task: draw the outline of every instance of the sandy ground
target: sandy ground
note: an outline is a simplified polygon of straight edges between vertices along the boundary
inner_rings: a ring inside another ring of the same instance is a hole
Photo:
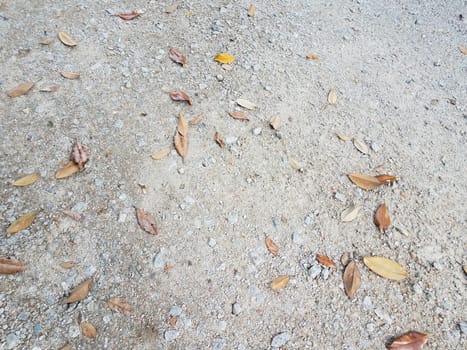
[[[10,257],[29,265],[23,273],[0,276],[0,349],[59,349],[69,342],[73,349],[218,349],[383,349],[390,339],[412,329],[430,334],[426,349],[466,349],[466,278],[466,158],[466,77],[467,57],[458,48],[467,46],[465,1],[257,1],[255,15],[248,17],[249,1],[182,1],[176,11],[168,15],[166,1],[44,1],[2,0],[0,7],[0,257]],[[87,146],[91,159],[83,171],[61,181],[53,178],[76,140]],[[364,266],[362,258],[371,254],[398,261],[410,275],[400,283],[380,277]],[[179,112],[189,120],[201,115],[203,122],[189,128],[189,150],[184,161],[173,148],[173,137]],[[346,252],[356,261],[362,276],[361,286],[352,300],[344,292],[341,257]],[[346,178],[349,173],[396,174],[399,180],[371,191],[360,190]],[[135,206],[154,214],[160,234],[148,235],[136,223]],[[68,305],[61,303],[74,287],[91,276],[94,282],[85,300]],[[35,209],[39,215],[28,229],[10,236],[4,232],[15,219]],[[374,211],[384,201],[388,206],[393,224],[382,235],[373,223]],[[308,270],[316,253],[327,255],[338,264],[336,269],[319,269],[315,279]],[[108,309],[107,300],[116,296],[126,298],[133,308],[130,317]],[[26,81],[37,82],[29,94],[11,99],[5,92]],[[32,172],[40,172],[41,180],[22,189],[11,185],[12,181]],[[358,138],[369,147],[368,155],[360,153],[352,143],[338,140],[336,132]],[[351,222],[341,222],[341,212],[354,203],[362,206],[359,216]],[[167,92],[180,89],[191,95],[193,105],[171,101]],[[187,64],[183,67],[169,60],[168,51],[172,46],[187,55]],[[229,71],[213,59],[218,52],[228,52],[236,58]],[[83,336],[79,328],[82,321],[92,322],[98,332],[95,340]],[[80,43],[74,48],[64,46],[56,37],[59,31],[66,31]],[[276,292],[268,284],[279,275],[291,276],[288,286]],[[264,243],[265,235],[271,237],[279,247],[279,256],[270,255]],[[135,11],[144,13],[128,23],[111,14]],[[271,130],[268,120],[277,114],[283,122],[279,131]],[[169,148],[173,151],[163,160],[150,159],[153,152]],[[249,115],[250,121],[233,120],[227,113],[236,110]],[[258,105],[252,112],[235,103],[241,97]],[[61,78],[61,71],[80,72],[78,81]],[[220,148],[214,140],[216,130],[226,140],[225,148]],[[330,88],[337,92],[336,105],[326,103]],[[55,83],[61,87],[56,93],[38,91]],[[64,209],[82,215],[79,222],[63,214]],[[67,260],[78,263],[69,270],[59,265]],[[303,172],[291,167],[291,159],[301,163]],[[306,54],[320,55],[318,60],[306,60]],[[40,45],[45,38],[53,38],[51,45]]]

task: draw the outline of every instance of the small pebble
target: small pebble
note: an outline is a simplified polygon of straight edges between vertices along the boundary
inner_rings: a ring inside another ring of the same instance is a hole
[[[330,274],[330,272],[328,268],[322,268],[321,274],[321,278],[324,278],[322,279],[327,280]]]
[[[232,314],[237,315],[242,311],[241,308],[240,304],[238,302],[234,302],[236,303],[232,304]]]
[[[285,332],[281,332],[273,337],[271,341],[271,346],[274,347],[278,348],[288,343],[290,339],[290,337],[289,333]]]
[[[42,328],[41,324],[35,324],[33,328],[33,332],[36,334],[38,334],[42,333]]]
[[[308,275],[313,279],[314,279],[320,275],[321,273],[322,268],[321,267],[319,264],[315,264],[310,267],[308,271]]]
[[[178,317],[182,314],[182,310],[179,306],[175,305],[174,306],[173,305],[169,311],[169,315],[171,316],[175,316]]]
[[[236,215],[229,215],[227,218],[227,219],[229,223],[229,224],[234,225],[238,222],[238,216]]]
[[[121,120],[116,120],[114,123],[114,127],[120,129],[124,126],[124,122]]]
[[[24,311],[22,312],[17,316],[18,320],[24,321],[28,319],[30,315],[30,312]]]
[[[72,324],[69,329],[68,334],[70,338],[74,338],[78,337],[81,333],[80,328],[78,325],[74,324]]]
[[[283,137],[283,133],[279,131],[277,131],[276,130],[275,135],[278,139],[282,139]]]
[[[209,238],[208,243],[209,247],[213,248],[214,247],[215,247],[217,243],[215,239],[211,238]]]
[[[262,129],[261,127],[257,127],[252,130],[253,135],[257,136],[261,134],[262,133]]]
[[[273,218],[273,225],[274,227],[278,227],[280,224],[280,220],[277,218]]]
[[[171,330],[166,330],[164,333],[164,339],[167,341],[172,341],[174,340],[178,337],[179,333],[177,330],[169,329]]]
[[[302,241],[301,236],[299,232],[294,232],[292,235],[292,240],[294,244],[300,244]]]
[[[372,302],[370,297],[369,296],[365,296],[363,300],[363,305],[364,309],[368,311],[372,309]]]
[[[12,349],[16,348],[19,342],[19,340],[15,333],[11,333],[6,336],[6,349]]]
[[[347,202],[346,201],[346,197],[345,195],[338,192],[336,192],[334,198],[335,196],[335,199],[343,203]]]
[[[224,79],[223,75],[219,74],[216,76],[216,79],[220,82],[224,80]]]
[[[233,136],[229,136],[225,138],[225,143],[228,144],[233,144],[237,142],[238,138],[238,137]]]
[[[178,168],[177,171],[179,174],[183,175],[185,172],[184,168]]]
[[[223,339],[214,339],[212,345],[214,350],[222,350],[224,348],[225,342]]]
[[[378,152],[380,150],[380,146],[377,143],[373,142],[370,145],[371,149],[375,152]]]

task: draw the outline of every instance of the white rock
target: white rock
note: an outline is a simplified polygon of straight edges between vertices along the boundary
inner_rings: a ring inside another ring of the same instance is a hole
[[[285,332],[281,332],[273,337],[271,341],[271,346],[277,348],[283,346],[288,343],[289,339],[290,341],[290,337],[289,333]]]

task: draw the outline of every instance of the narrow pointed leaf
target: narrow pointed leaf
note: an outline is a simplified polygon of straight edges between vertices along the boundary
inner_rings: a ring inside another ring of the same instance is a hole
[[[171,48],[169,51],[169,56],[171,60],[182,65],[182,66],[186,64],[186,57],[179,51],[174,48]]]
[[[30,185],[34,183],[40,178],[40,174],[38,173],[34,173],[25,176],[17,180],[12,183],[13,186],[21,187]]]
[[[225,146],[225,142],[219,133],[218,134],[217,130],[214,137],[217,144],[222,148],[226,147]]]
[[[37,215],[37,213],[35,212],[30,212],[20,217],[11,224],[6,230],[7,234],[14,234],[23,230],[29,227],[33,222]]]
[[[196,117],[191,120],[190,123],[191,125],[195,126],[201,123],[203,119],[204,118],[200,115]]]
[[[270,288],[275,291],[285,288],[287,286],[290,279],[290,277],[286,275],[281,275],[274,279],[270,284]]]
[[[63,77],[70,80],[75,80],[80,78],[80,74],[75,72],[67,72],[65,71],[60,73],[62,77]]]
[[[465,55],[467,55],[467,47],[459,47],[460,52]]]
[[[188,149],[188,123],[185,117],[181,114],[180,113],[177,126],[174,137],[174,144],[176,149],[180,156],[184,158],[186,156]]]
[[[136,208],[136,212],[138,223],[142,229],[148,233],[153,235],[157,235],[158,234],[158,230],[157,225],[153,216],[149,213],[140,208]]]
[[[408,275],[407,271],[400,265],[396,262],[392,260],[383,257],[375,256],[368,256],[363,259],[365,265],[371,270],[382,277],[393,280],[398,280],[396,281],[404,280]]]
[[[358,205],[352,205],[352,206],[348,208],[341,213],[341,221],[345,222],[349,222],[354,220],[357,217],[360,210],[360,206]]]
[[[45,87],[44,87],[39,90],[41,92],[55,92],[59,90],[60,89],[60,85],[53,85]]]
[[[249,121],[249,117],[243,113],[241,112],[233,111],[235,112],[229,112],[229,115],[234,119],[246,121]]]
[[[52,38],[47,38],[41,41],[40,42],[41,45],[49,45],[55,40]]]
[[[32,82],[26,82],[21,84],[15,88],[6,92],[9,97],[18,97],[27,93],[34,85],[34,83]]]
[[[265,243],[268,250],[272,255],[277,256],[279,252],[279,248],[275,242],[269,237],[266,237],[265,239]]]
[[[321,255],[317,254],[316,257],[317,261],[322,265],[326,267],[332,268],[336,268],[337,266],[335,262],[330,259],[330,258],[324,255]]]
[[[346,135],[341,133],[337,133],[336,135],[340,140],[345,141],[351,141],[352,139],[352,138]]]
[[[381,185],[381,182],[375,177],[370,175],[360,174],[349,174],[348,176],[351,181],[356,185],[361,188],[366,190],[370,190],[375,188]]]
[[[253,103],[245,99],[239,99],[236,101],[239,106],[240,104],[240,106],[250,110],[254,110],[257,106]]]
[[[220,63],[225,64],[229,64],[233,62],[234,61],[234,57],[231,55],[227,53],[219,53],[215,56],[214,60]]]
[[[388,184],[394,182],[397,178],[396,176],[392,175],[388,175],[384,174],[386,175],[381,175],[375,176],[378,180],[380,182],[384,184]]]
[[[76,40],[67,33],[65,32],[59,32],[58,35],[59,38],[62,43],[67,46],[73,47],[77,45],[78,43]]]
[[[428,338],[428,334],[423,333],[416,331],[410,331],[396,338],[389,344],[387,346],[388,349],[401,350],[422,350],[424,345],[427,343]]]
[[[353,297],[361,284],[361,275],[357,265],[355,261],[351,261],[345,268],[343,278],[346,295],[350,298],[354,298]]]
[[[362,153],[364,154],[368,154],[369,152],[368,146],[361,140],[356,138],[354,138],[353,143],[356,149]]]
[[[374,220],[375,225],[379,228],[380,232],[383,233],[386,231],[390,224],[390,220],[389,211],[385,203],[382,203],[378,208],[375,213]]]
[[[249,17],[253,17],[255,14],[255,5],[252,3],[251,3],[248,11],[248,15]]]
[[[306,58],[310,60],[315,60],[319,59],[319,56],[315,54],[308,54],[307,53]]]
[[[6,258],[0,258],[0,274],[13,274],[21,272],[25,270],[27,266],[26,264],[16,261],[11,260]]]
[[[67,304],[75,302],[80,301],[87,297],[88,294],[93,281],[92,277],[86,280],[72,290],[68,298],[67,298],[61,303],[66,304]]]

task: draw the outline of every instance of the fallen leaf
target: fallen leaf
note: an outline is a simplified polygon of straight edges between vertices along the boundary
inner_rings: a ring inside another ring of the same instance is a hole
[[[63,210],[62,212],[66,215],[72,219],[76,221],[80,221],[81,219],[81,215],[75,212],[68,210]]]
[[[168,320],[167,322],[170,326],[175,327],[178,320],[178,317],[176,316],[171,316]]]
[[[234,61],[234,57],[231,55],[227,53],[219,53],[215,56],[214,60],[220,63],[225,64],[229,64],[233,62]]]
[[[348,176],[349,178],[354,184],[363,189],[368,190],[374,189],[382,184],[376,177],[370,175],[360,174],[349,174]]]
[[[246,121],[249,121],[249,117],[243,113],[241,112],[233,111],[235,112],[229,112],[229,115],[234,119]]]
[[[95,338],[97,334],[96,328],[90,323],[88,322],[82,322],[80,325],[81,331],[83,335],[89,338]]]
[[[171,60],[182,65],[182,66],[186,64],[186,57],[179,51],[173,48],[172,47],[169,51],[169,56]]]
[[[279,115],[275,115],[277,116],[274,116],[270,119],[269,123],[272,129],[277,130],[279,130],[281,126],[281,120]]]
[[[345,222],[349,222],[354,220],[358,215],[360,208],[360,206],[358,205],[352,205],[352,206],[344,210],[341,214],[341,221]]]
[[[34,85],[34,83],[32,82],[26,82],[21,84],[15,88],[6,92],[9,97],[18,97],[27,93]]]
[[[328,93],[327,100],[329,104],[334,105],[337,103],[337,93],[335,89],[333,88],[331,89],[330,89]]]
[[[279,252],[279,248],[275,242],[269,237],[267,236],[265,239],[265,243],[268,250],[273,256],[277,256]]]
[[[214,136],[215,140],[220,147],[223,148],[225,147],[225,143],[223,139],[217,131],[216,131]]]
[[[53,38],[47,38],[41,41],[40,42],[41,45],[49,45],[53,42]]]
[[[467,47],[459,47],[460,52],[464,54],[465,55],[467,55]]]
[[[198,116],[191,120],[190,123],[191,125],[195,126],[199,124],[200,124],[203,119],[204,118],[200,115],[201,116]]]
[[[65,71],[60,73],[64,78],[72,80],[75,80],[80,78],[80,74],[79,73],[71,72],[65,72]]]
[[[166,272],[166,273],[175,266],[174,265],[174,264],[170,262],[167,262],[164,268],[164,272]]]
[[[140,208],[136,208],[136,212],[138,223],[142,229],[148,233],[153,235],[157,235],[158,233],[157,225],[153,216],[149,213]]]
[[[68,343],[67,342],[64,346],[59,349],[60,350],[72,350],[72,345]]]
[[[140,16],[141,14],[135,11],[134,11],[130,13],[122,13],[114,15],[117,16],[121,18],[122,19],[127,21],[132,20]]]
[[[155,152],[151,155],[152,159],[156,160],[160,160],[166,157],[170,154],[171,151],[168,147],[167,149],[163,149],[159,151]]]
[[[352,140],[352,138],[344,134],[338,133],[336,135],[340,140],[344,141],[348,141]]]
[[[130,305],[125,298],[117,297],[113,297],[108,301],[108,305],[111,310],[114,311],[124,314],[125,316],[129,316],[131,314],[132,310],[131,306]]]
[[[375,256],[368,256],[363,258],[365,265],[371,270],[377,274],[385,278],[399,281],[407,278],[408,274],[406,270],[400,265],[396,262],[392,260],[383,257]]]
[[[66,304],[67,304],[75,302],[80,301],[87,297],[88,294],[93,281],[92,277],[86,280],[72,290],[69,296],[61,303]]]
[[[185,92],[181,91],[173,91],[175,92],[170,92],[170,94],[169,94],[172,100],[177,101],[182,101],[186,102],[190,105],[192,105],[192,102],[190,98]]]
[[[251,3],[248,11],[248,15],[249,17],[253,17],[255,14],[255,5],[252,3]]]
[[[138,183],[138,185],[142,191],[143,194],[146,194],[147,192],[147,186],[143,183]]]
[[[315,54],[308,54],[307,53],[306,58],[311,60],[315,60],[319,59],[319,56]]]
[[[380,232],[383,233],[386,231],[390,224],[390,218],[388,209],[385,203],[382,203],[378,208],[375,213],[374,220],[375,225],[379,228]]]
[[[0,258],[0,274],[13,274],[21,272],[25,270],[27,266],[26,264],[9,259],[5,258]]]
[[[239,99],[236,101],[239,106],[240,104],[240,106],[250,110],[254,110],[257,106],[253,103],[247,100],[243,99]]]
[[[176,11],[179,5],[178,3],[174,3],[170,5],[166,8],[166,13],[171,14]]]
[[[286,275],[281,275],[274,279],[270,284],[270,288],[275,291],[282,289],[286,287],[290,279],[290,277]]]
[[[12,183],[13,186],[21,187],[33,184],[34,183],[40,178],[40,174],[38,173],[33,173],[28,175],[27,175],[17,180]]]
[[[337,266],[335,262],[330,259],[330,258],[324,255],[321,255],[317,254],[316,257],[317,261],[322,265],[326,267],[332,268],[336,268]]]
[[[360,152],[364,154],[368,154],[369,152],[368,146],[362,141],[356,138],[354,138],[353,141],[353,143],[356,149],[360,151]]]
[[[74,146],[73,144],[70,160],[77,164],[79,169],[83,169],[85,165],[89,160],[89,156],[87,154],[85,147],[81,144],[77,142],[75,142]]]
[[[181,113],[179,117],[177,126],[174,137],[174,144],[177,151],[181,157],[185,158],[186,155],[188,150],[188,124],[185,118]]]
[[[65,261],[67,262],[60,263],[60,266],[65,269],[70,269],[74,267],[77,263],[73,261]]]
[[[361,275],[357,265],[355,261],[351,261],[345,268],[343,276],[344,286],[346,294],[349,298],[353,298],[356,292],[359,288],[361,284]]]
[[[467,265],[463,265],[463,270],[466,275],[467,273]]]
[[[58,35],[59,38],[62,43],[67,46],[73,47],[77,45],[78,43],[76,40],[67,33],[65,32],[59,32]]]
[[[43,92],[55,92],[59,90],[60,86],[61,85],[52,85],[50,86],[39,89],[41,90],[38,91]]]
[[[22,216],[17,219],[7,228],[6,233],[9,234],[14,234],[19,232],[29,227],[33,222],[36,217],[37,213],[38,212],[30,212]]]
[[[289,161],[289,163],[293,169],[299,171],[299,172],[303,172],[304,171],[303,166],[301,163],[296,160],[292,158],[290,158]]]
[[[68,177],[79,171],[79,166],[72,161],[69,162],[69,163],[55,173],[55,177],[58,179],[60,179]]]
[[[389,344],[387,346],[388,349],[403,350],[422,350],[428,339],[428,334],[423,333],[415,331],[410,331],[396,338]]]
[[[373,170],[377,172],[382,172],[385,168],[385,166],[386,165],[382,164],[378,166]]]
[[[386,175],[382,175],[374,176],[377,178],[380,183],[384,184],[388,184],[394,182],[397,178],[397,177],[393,175],[389,175],[385,174]]]
[[[438,105],[439,103],[439,99],[432,99],[430,102],[431,105]]]

